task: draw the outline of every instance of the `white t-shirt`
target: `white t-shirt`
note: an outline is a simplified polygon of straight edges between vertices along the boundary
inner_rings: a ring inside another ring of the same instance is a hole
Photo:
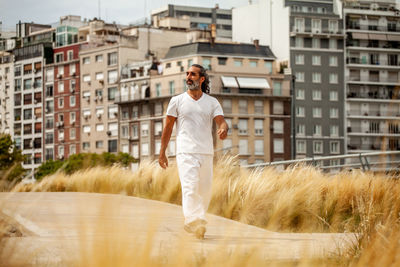
[[[214,152],[213,148],[212,127],[214,118],[219,115],[223,115],[222,109],[217,99],[205,93],[202,94],[201,98],[196,101],[186,92],[171,98],[169,103],[166,114],[170,116],[176,117],[177,147],[177,153],[186,153],[213,154]]]

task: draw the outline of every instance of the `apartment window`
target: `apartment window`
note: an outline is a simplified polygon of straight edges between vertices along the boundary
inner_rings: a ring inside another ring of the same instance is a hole
[[[228,114],[232,113],[232,103],[231,99],[223,99],[222,102],[222,106],[224,114]]]
[[[240,139],[239,142],[239,155],[248,155],[248,140],[246,139]]]
[[[254,125],[255,135],[261,135],[259,136],[263,135],[264,131],[263,132],[263,127],[264,121],[261,119],[255,119],[254,121]]]
[[[254,103],[254,113],[259,115],[264,114],[264,110],[263,101],[261,100],[255,100]]]
[[[304,63],[304,54],[295,54],[295,64],[299,65],[303,65]]]
[[[312,58],[312,65],[317,66],[321,65],[321,56],[317,55],[313,55]]]
[[[175,93],[175,85],[174,81],[169,81],[169,89],[170,95],[174,95]]]
[[[137,159],[138,157],[139,159],[139,148],[138,144],[133,144],[132,147],[132,156]]]
[[[118,56],[117,52],[112,52],[114,53],[108,53],[107,56],[107,62],[108,66],[112,65],[116,65],[118,61]]]
[[[306,144],[305,140],[297,140],[296,143],[296,152],[299,153],[305,154],[306,152]]]
[[[73,60],[73,53],[74,55],[73,50],[69,50],[67,53],[69,62],[71,60]]]
[[[132,117],[133,119],[137,119],[139,115],[139,107],[137,106],[133,106],[132,109]]]
[[[247,100],[240,99],[239,102],[239,114],[247,114],[248,112],[248,107]]]
[[[103,55],[96,55],[95,57],[95,61],[98,62],[102,62],[103,60]]]
[[[305,78],[304,72],[296,72],[295,77],[296,75],[296,82],[304,82],[305,80],[304,76]]]
[[[76,145],[72,144],[74,145],[70,145],[69,150],[70,148],[69,153],[71,155],[77,154],[76,153]]]
[[[211,59],[209,58],[203,58],[202,61],[202,65],[205,69],[210,70],[211,68]]]
[[[264,155],[264,140],[255,140],[254,143],[254,147],[255,155]]]
[[[320,48],[320,39],[314,38],[312,40],[312,48]]]
[[[270,61],[264,61],[264,65],[267,70],[267,73],[270,74],[272,73],[272,62]]]
[[[25,79],[24,82],[24,90],[28,90],[32,88],[32,79]]]
[[[65,152],[64,151],[64,146],[59,146],[58,149],[58,155],[62,157],[63,157]]]
[[[316,72],[312,73],[312,82],[315,83],[321,83],[321,73],[314,73]]]
[[[72,93],[76,88],[76,80],[75,79],[71,79],[70,82],[70,89]]]
[[[316,118],[321,118],[322,116],[322,109],[319,107],[313,107],[313,117]]]
[[[96,143],[96,148],[103,148],[103,141],[96,141],[96,142],[95,145]]]
[[[313,132],[314,136],[321,136],[322,134],[322,128],[320,124],[316,124],[315,126],[314,124],[314,130]]]
[[[97,132],[101,132],[104,131],[104,124],[96,124],[96,130]]]
[[[329,66],[338,66],[338,57],[336,56],[329,56]]]
[[[228,126],[228,134],[229,136],[232,132],[232,119],[230,118],[225,118],[225,120]]]
[[[117,87],[111,87],[109,88],[108,89],[108,100],[115,100],[116,95],[118,90]]]
[[[108,71],[108,83],[111,84],[116,83],[118,78],[118,75],[117,70],[112,70]]]
[[[284,153],[284,140],[281,138],[274,138],[273,141],[273,152],[276,153]]]
[[[332,84],[337,84],[338,82],[338,74],[334,73],[330,73],[329,76],[329,83]]]
[[[225,57],[218,57],[218,65],[226,65],[227,58]]]
[[[305,108],[301,106],[297,106],[296,109],[296,117],[304,117],[305,115]]]
[[[73,107],[76,105],[76,100],[75,96],[70,96],[70,106]]]
[[[104,108],[102,107],[96,107],[96,115],[98,119],[99,117],[99,120],[104,113]]]
[[[118,106],[116,105],[110,105],[108,108],[108,118],[111,119],[115,119],[118,113]]]
[[[70,139],[73,140],[76,138],[76,129],[74,128],[70,128]]]
[[[339,154],[340,152],[340,145],[338,141],[331,141],[330,144],[330,153],[335,154]]]
[[[64,114],[63,113],[59,113],[58,116],[58,121],[60,122],[64,122]]]
[[[273,114],[280,114],[278,115],[284,114],[284,106],[282,101],[274,101],[273,104]]]
[[[332,49],[337,49],[337,40],[335,39],[329,39],[329,48]]]
[[[300,100],[304,100],[305,98],[305,90],[303,89],[297,89],[296,92],[296,99]]]
[[[149,134],[149,124],[147,123],[142,123],[141,126],[141,136],[144,137],[148,136]]]
[[[64,92],[64,81],[59,81],[58,86],[58,92],[60,93]]]
[[[273,84],[273,96],[282,96],[282,82],[278,81],[274,81]]]
[[[282,120],[274,120],[273,123],[273,133],[276,134],[283,134],[284,130],[284,121]]]
[[[304,32],[304,18],[295,18],[294,25],[296,33],[297,32]]]
[[[117,152],[117,141],[119,140],[108,140],[108,152],[113,153]]]
[[[251,68],[252,67],[257,67],[257,61],[253,60],[250,60],[249,64]]]
[[[59,53],[55,54],[55,61],[56,63],[63,62],[64,61],[63,54],[64,53]]]
[[[338,101],[338,92],[336,91],[330,91],[329,94],[329,100],[332,101]]]
[[[303,48],[304,46],[304,39],[300,37],[295,37],[295,47],[299,48]]]
[[[323,152],[323,142],[321,141],[313,141],[313,152],[316,154],[322,154]]]
[[[97,80],[104,80],[104,76],[102,72],[99,72],[95,74],[96,81]]]
[[[121,136],[124,138],[128,138],[129,136],[129,130],[128,125],[122,125],[121,128]]]
[[[76,114],[77,113],[73,112],[68,113],[70,114],[70,123],[74,123],[76,120]]]
[[[15,79],[14,88],[15,92],[17,92],[21,91],[21,79]]]
[[[63,108],[64,106],[64,98],[62,97],[61,96],[58,100],[58,106],[59,108]]]
[[[305,125],[303,124],[299,124],[297,125],[296,126],[296,135],[303,136],[305,136]]]
[[[330,136],[335,137],[337,137],[339,134],[339,129],[338,125],[330,125]]]
[[[248,120],[246,119],[239,119],[238,127],[239,129],[239,135],[247,135],[248,131]]]
[[[338,21],[336,20],[329,20],[329,32],[332,33],[337,33],[338,31]]]
[[[86,133],[90,133],[91,129],[90,125],[84,125],[83,128],[83,132]]]
[[[90,82],[91,80],[90,75],[88,74],[84,75],[83,76],[83,82]]]
[[[118,134],[118,124],[116,123],[109,123],[108,126],[108,132],[107,134],[111,133],[111,136],[117,136]]]
[[[330,118],[338,118],[338,108],[330,108]]]
[[[88,150],[90,147],[90,142],[83,142],[82,145],[82,149],[84,150]]]
[[[321,33],[321,20],[319,19],[312,19],[312,32],[317,33]]]
[[[312,99],[318,101],[322,99],[321,94],[321,90],[313,90],[312,93]]]
[[[147,143],[142,143],[141,146],[141,156],[148,156],[149,154],[149,143],[145,142]]]
[[[162,103],[156,103],[154,107],[154,115],[162,115]]]
[[[234,59],[234,66],[237,67],[241,67],[243,63],[242,60],[243,59]]]
[[[161,83],[156,83],[156,95],[157,97],[161,96]]]
[[[154,135],[159,136],[162,134],[162,122],[160,121],[156,122],[154,124]]]

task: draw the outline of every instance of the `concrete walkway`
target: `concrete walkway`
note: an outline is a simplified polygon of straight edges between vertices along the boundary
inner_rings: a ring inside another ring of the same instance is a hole
[[[55,266],[73,265],[84,257],[90,257],[98,246],[105,245],[129,249],[133,253],[138,253],[138,249],[148,248],[148,253],[152,255],[170,255],[180,253],[185,250],[194,251],[205,255],[222,250],[227,253],[249,252],[256,248],[265,259],[297,259],[310,256],[323,257],[338,252],[338,248],[343,248],[355,239],[353,235],[337,234],[296,234],[272,232],[209,214],[209,220],[205,240],[198,240],[183,231],[183,219],[181,207],[161,202],[119,195],[87,193],[78,193],[66,192],[64,193],[0,193],[0,216],[12,218],[11,223],[22,232],[22,237],[6,237],[2,239],[4,246],[0,247],[0,262],[8,262],[7,266],[17,265],[48,266]]]

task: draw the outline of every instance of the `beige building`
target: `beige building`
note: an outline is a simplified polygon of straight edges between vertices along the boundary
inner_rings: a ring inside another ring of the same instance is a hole
[[[131,153],[135,157],[141,160],[148,158],[153,159],[157,158],[160,149],[163,124],[162,120],[171,97],[178,94],[185,92],[185,71],[194,63],[200,64],[207,68],[210,76],[211,94],[219,100],[224,110],[226,120],[230,126],[228,138],[223,141],[215,139],[216,158],[225,153],[238,154],[242,164],[249,164],[290,158],[290,80],[283,75],[276,72],[275,63],[275,57],[268,47],[248,44],[237,44],[198,42],[171,47],[162,63],[162,74],[154,68],[146,72],[146,76],[133,82],[138,84],[147,82],[149,86],[144,86],[145,92],[136,96],[126,96],[124,101],[118,101],[120,108],[120,123],[124,130],[124,134],[120,134],[120,150]],[[175,134],[173,133],[169,146],[168,152],[170,156],[175,156]]]
[[[13,95],[11,90],[11,86],[13,86],[13,60],[12,62],[13,57],[10,53],[6,52],[0,52],[0,133],[12,134],[13,126],[13,119],[11,115],[11,111],[13,107]]]

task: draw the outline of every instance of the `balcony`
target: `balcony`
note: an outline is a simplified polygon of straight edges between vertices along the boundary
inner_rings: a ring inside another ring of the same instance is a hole
[[[372,64],[375,67],[379,66],[380,67],[391,68],[398,69],[398,66],[400,66],[400,61],[394,60],[382,60],[372,61],[364,58],[364,59],[356,57],[347,57],[346,59],[346,63],[350,65],[352,64],[356,64],[363,65],[370,68]]]
[[[368,83],[368,84],[385,85],[391,85],[395,86],[399,84],[399,80],[397,77],[393,77],[381,78],[378,76],[373,76],[365,77],[361,78],[360,75],[348,75],[350,76],[346,76],[346,81],[349,83],[356,84],[360,84],[362,85]]]
[[[386,119],[389,117],[400,120],[400,111],[396,109],[391,110],[387,110],[381,109],[377,107],[373,108],[370,107],[368,110],[362,110],[360,107],[359,109],[355,108],[350,108],[347,112],[347,117],[352,117],[364,119],[381,119],[378,117],[382,117],[382,119]]]
[[[399,94],[392,90],[389,90],[387,94],[382,94],[381,92],[377,91],[363,92],[355,91],[351,91],[347,93],[347,99],[349,100],[364,99],[368,100],[372,101],[379,100],[386,100],[385,102],[393,100],[400,100],[400,94]],[[361,101],[365,102],[365,100]]]
[[[293,26],[291,30],[291,33],[295,34],[314,35],[342,35],[343,33],[342,29],[335,29],[323,28],[319,29],[310,27],[301,27]]]

